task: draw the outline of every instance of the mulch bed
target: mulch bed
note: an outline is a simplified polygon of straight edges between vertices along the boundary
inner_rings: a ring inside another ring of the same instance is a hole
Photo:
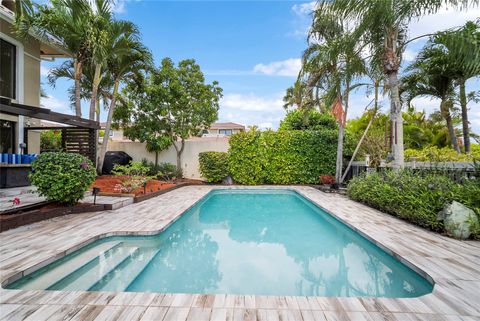
[[[115,191],[115,186],[123,181],[127,177],[123,176],[108,175],[104,175],[96,178],[95,182],[92,184],[92,188],[95,187],[100,188],[100,195],[112,194],[117,194],[120,196],[122,193],[116,190]],[[146,190],[145,188],[147,194],[171,188],[177,185],[173,180],[169,182],[157,180],[151,180],[147,182]],[[135,196],[142,194],[144,194],[144,188],[142,187],[132,192]]]

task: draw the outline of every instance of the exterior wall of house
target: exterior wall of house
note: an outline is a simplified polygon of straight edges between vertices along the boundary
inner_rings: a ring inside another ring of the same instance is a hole
[[[199,164],[198,157],[199,153],[209,151],[227,152],[229,148],[229,140],[225,137],[210,137],[208,138],[195,138],[186,141],[184,151],[182,155],[182,169],[185,178],[202,179],[199,169]],[[145,143],[126,141],[119,141],[111,140],[108,144],[108,151],[124,151],[132,157],[134,161],[141,161],[143,158],[153,162],[155,161],[155,153],[149,153],[146,149]],[[165,162],[173,164],[176,164],[176,151],[172,145],[170,148],[160,153],[159,154],[159,162]]]
[[[218,135],[219,133],[219,129],[208,129],[208,133],[211,135]],[[232,133],[235,134],[240,132],[243,130],[237,129],[232,129]],[[231,129],[229,128],[224,128],[227,129]]]
[[[40,106],[40,42],[30,36],[26,41],[21,41],[16,37],[12,31],[12,26],[10,22],[0,19],[0,38],[11,43],[17,47],[17,82],[16,86],[17,90],[17,97],[15,101],[19,103],[35,106]],[[16,152],[18,152],[18,143],[23,140],[23,128],[27,123],[31,126],[39,126],[39,120],[33,119],[28,119],[22,116],[16,117],[0,114],[0,119],[14,121],[17,123],[16,138]],[[29,153],[39,153],[40,149],[40,132],[30,131],[27,144]]]

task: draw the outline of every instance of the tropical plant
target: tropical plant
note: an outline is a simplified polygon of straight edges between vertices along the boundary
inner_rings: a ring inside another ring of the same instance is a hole
[[[152,60],[151,54],[147,48],[140,42],[138,34],[134,33],[130,34],[122,34],[121,39],[114,42],[115,46],[108,58],[107,69],[113,81],[113,87],[107,119],[105,126],[105,132],[98,156],[97,167],[97,171],[101,173],[105,156],[107,149],[108,139],[112,124],[113,116],[116,107],[120,84],[124,82],[132,82],[141,83],[144,78],[144,71],[151,68]]]
[[[401,80],[402,85],[401,88],[402,95],[408,106],[412,99],[419,96],[429,96],[441,99],[440,108],[441,114],[445,119],[451,143],[454,150],[460,153],[460,149],[455,132],[451,114],[451,110],[453,107],[454,83],[454,79],[450,70],[448,70],[448,58],[444,50],[438,47],[426,46],[417,57],[415,61],[405,70],[410,73]]]
[[[314,13],[312,26],[308,36],[309,45],[303,56],[302,69],[299,77],[305,77],[307,85],[312,88],[316,87],[323,92],[322,99],[327,106],[334,105],[338,109],[337,119],[339,123],[338,139],[337,143],[336,180],[341,183],[343,166],[343,149],[346,119],[349,106],[349,98],[355,79],[366,73],[365,63],[361,55],[362,48],[357,45],[353,32],[344,21],[337,15],[330,13],[327,8],[331,6],[331,1],[324,0],[318,3]]]
[[[440,0],[419,1],[415,0],[336,0],[324,8],[328,14],[336,15],[356,25],[353,35],[359,41],[363,42],[372,54],[372,59],[380,62],[387,80],[390,93],[391,110],[390,108],[392,142],[391,143],[393,163],[395,167],[403,167],[404,163],[403,147],[403,124],[398,77],[402,56],[408,42],[414,39],[408,39],[408,25],[411,20],[426,14],[432,14],[439,10],[443,4],[447,3],[457,6],[468,4],[468,1]]]
[[[465,153],[471,152],[470,143],[470,134],[467,105],[468,101],[466,90],[466,81],[472,77],[476,77],[480,75],[480,19],[476,22],[468,22],[460,29],[437,33],[433,38],[430,44],[433,48],[437,48],[445,53],[446,59],[445,66],[450,72],[450,76],[456,80],[459,88],[459,100],[461,108],[462,122],[462,127]]]
[[[32,164],[32,171],[29,175],[30,182],[36,187],[40,195],[44,196],[48,199],[69,205],[73,205],[84,196],[84,194],[94,181],[96,174],[94,165],[90,160],[80,154],[60,152],[47,152],[41,154]]]
[[[150,180],[154,177],[146,176],[149,171],[148,166],[144,166],[143,162],[137,162],[133,161],[127,165],[123,165],[115,164],[113,168],[112,173],[117,176],[121,176],[122,178],[121,182],[115,186],[115,190],[116,190],[122,193],[131,193],[143,186]]]
[[[40,151],[43,152],[48,152],[59,151],[62,149],[61,142],[61,131],[59,130],[45,130],[40,132]]]

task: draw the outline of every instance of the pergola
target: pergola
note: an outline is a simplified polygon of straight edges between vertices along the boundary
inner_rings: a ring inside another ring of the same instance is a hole
[[[69,127],[24,127],[24,141],[28,141],[28,132],[31,130],[44,130],[53,129],[61,131],[62,143],[62,149],[67,152],[78,153],[87,157],[96,165],[97,140],[96,137],[96,130],[100,129],[99,122],[71,115],[54,112],[49,109],[21,104],[14,103],[7,99],[0,98],[0,113],[8,114],[18,116],[24,116],[36,119],[44,120],[67,125]],[[25,149],[24,153],[29,153]]]

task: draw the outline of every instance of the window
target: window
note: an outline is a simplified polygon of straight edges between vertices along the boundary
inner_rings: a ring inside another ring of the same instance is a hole
[[[0,120],[0,152],[3,153],[14,153],[15,129],[15,122]]]
[[[10,43],[0,38],[0,96],[7,97],[12,99],[16,99],[16,47]]]
[[[219,129],[219,134],[222,134],[227,136],[231,136],[233,132],[232,133],[232,129]]]

